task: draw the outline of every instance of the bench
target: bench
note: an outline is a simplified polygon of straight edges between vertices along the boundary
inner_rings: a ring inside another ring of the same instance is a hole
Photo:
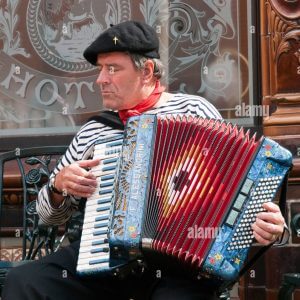
[[[4,191],[8,189],[4,185],[5,174],[9,171],[10,174],[13,165],[13,174],[18,173],[18,181],[21,187],[20,194],[22,215],[20,212],[21,221],[19,227],[10,228],[10,232],[15,231],[17,239],[20,243],[20,258],[16,261],[12,261],[8,259],[1,259],[0,264],[0,296],[3,287],[6,275],[10,268],[23,264],[42,257],[56,251],[63,245],[78,239],[81,226],[82,226],[80,214],[76,214],[68,223],[63,226],[47,226],[40,221],[36,209],[36,201],[38,193],[42,186],[48,181],[52,170],[62,155],[66,152],[67,146],[48,146],[44,147],[38,147],[21,149],[17,148],[12,151],[0,154],[0,237],[1,235],[0,249],[1,253],[7,252],[5,241],[10,239],[7,235],[7,228],[2,224],[6,221],[4,207],[8,207],[11,209],[14,205],[4,203]]]

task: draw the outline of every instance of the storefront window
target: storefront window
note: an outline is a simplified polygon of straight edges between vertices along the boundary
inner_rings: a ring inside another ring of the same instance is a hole
[[[1,137],[45,135],[54,136],[58,133],[72,136],[89,117],[98,113],[102,108],[99,89],[95,82],[98,70],[85,61],[82,54],[87,45],[112,24],[132,19],[143,20],[155,28],[160,38],[161,57],[167,68],[166,84],[170,92],[181,92],[201,95],[213,103],[220,111],[225,118],[239,123],[253,125],[252,114],[239,114],[238,107],[242,109],[253,104],[255,99],[253,78],[257,77],[255,71],[255,41],[258,31],[253,21],[252,11],[255,1],[221,0],[186,1],[148,0],[133,1],[127,0],[0,0],[0,119]]]

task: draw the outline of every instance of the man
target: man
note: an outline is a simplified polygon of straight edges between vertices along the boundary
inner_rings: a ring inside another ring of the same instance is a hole
[[[100,87],[104,107],[118,111],[123,123],[130,116],[146,112],[160,114],[172,113],[189,114],[212,118],[221,118],[216,109],[203,98],[196,96],[180,94],[175,95],[165,92],[160,83],[162,73],[162,66],[159,60],[159,43],[154,29],[144,23],[129,21],[114,26],[105,31],[84,52],[85,59],[99,68],[99,75],[96,82]],[[77,276],[75,271],[78,252],[78,242],[43,259],[12,270],[8,275],[3,294],[3,300],[66,299],[208,299],[214,299],[214,291],[201,287],[201,283],[192,281],[185,278],[168,276],[158,280],[153,272],[147,271],[140,277],[132,275],[123,280],[107,278],[81,278]],[[96,177],[88,170],[100,164],[98,159],[89,159],[89,150],[98,138],[119,134],[121,131],[102,124],[96,121],[90,121],[82,127],[73,140],[69,148],[59,164],[54,171],[49,185],[42,188],[39,196],[37,208],[41,220],[47,224],[61,224],[68,220],[78,206],[80,198],[88,198],[95,192],[97,184]],[[253,225],[254,235],[257,241],[266,245],[275,241],[283,232],[284,220],[279,209],[275,204],[270,203],[264,205],[267,212],[259,214],[256,221]]]

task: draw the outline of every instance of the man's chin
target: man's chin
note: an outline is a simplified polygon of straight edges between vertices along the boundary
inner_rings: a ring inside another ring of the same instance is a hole
[[[103,108],[109,110],[117,111],[120,109],[115,105],[111,104],[113,103],[106,102],[108,103],[103,102]]]
[[[102,102],[103,108],[110,110],[117,111],[125,109],[127,109],[122,106],[122,99],[114,100],[116,99],[111,99],[103,97],[102,98]]]

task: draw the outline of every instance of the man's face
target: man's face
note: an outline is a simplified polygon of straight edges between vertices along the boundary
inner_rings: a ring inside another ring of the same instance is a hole
[[[99,84],[103,100],[103,106],[108,109],[119,110],[128,109],[137,105],[142,99],[142,92],[143,82],[142,71],[136,69],[130,57],[126,53],[118,52],[110,52],[112,53],[99,54],[98,57],[97,62],[99,69],[99,75],[96,81],[97,84]]]

